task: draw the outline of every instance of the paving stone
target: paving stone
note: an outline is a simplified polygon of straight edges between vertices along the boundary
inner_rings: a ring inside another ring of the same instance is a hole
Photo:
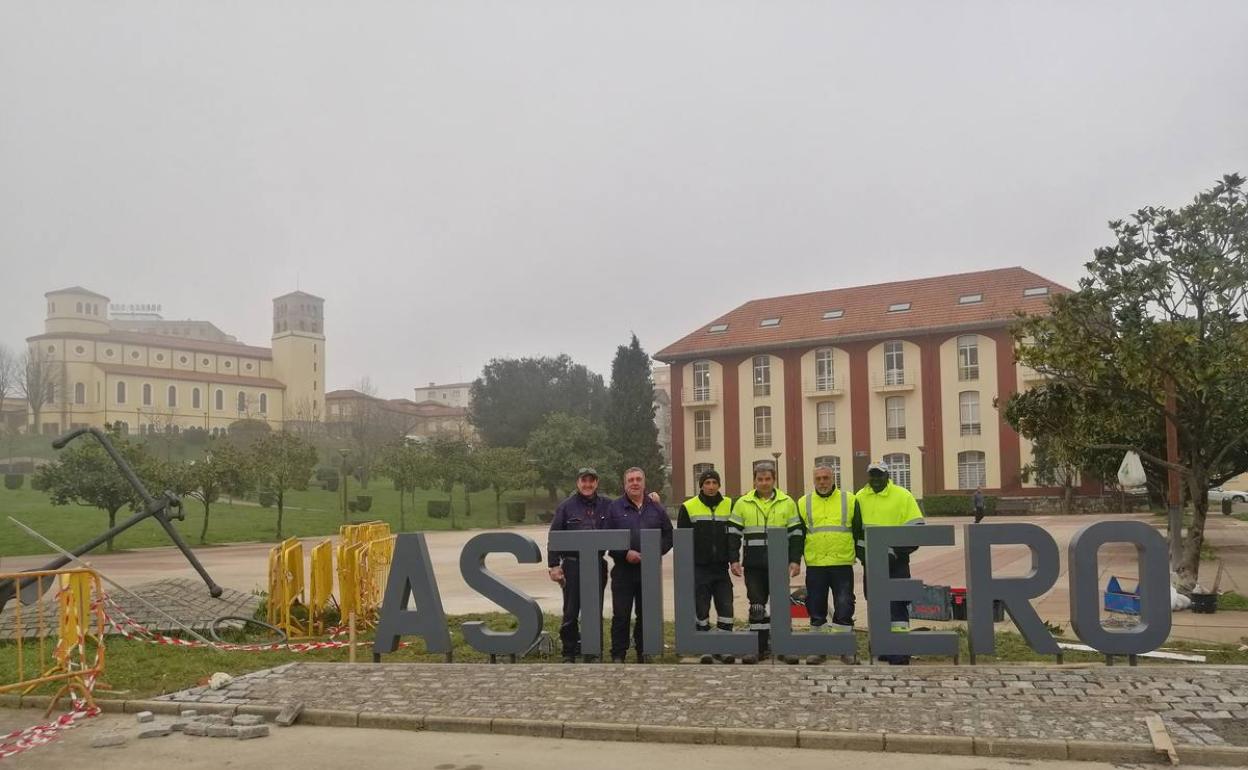
[[[141,739],[163,737],[170,735],[172,731],[170,726],[155,726],[140,730],[137,737]]]
[[[179,712],[179,716],[183,719],[189,719],[194,718],[198,716],[198,712],[193,709],[184,709]]]
[[[190,722],[185,725],[183,732],[184,734],[190,736],[206,736],[210,725],[202,722]]]
[[[256,725],[241,726],[236,728],[237,736],[240,740],[267,737],[270,733],[270,727],[266,724],[258,724]]]
[[[91,747],[96,748],[112,747],[124,745],[127,741],[127,736],[123,733],[106,733],[94,736],[91,741]]]
[[[234,738],[238,736],[240,728],[229,725],[215,724],[209,724],[206,729],[206,735],[209,737],[223,737]]]
[[[136,722],[141,723],[148,723],[154,721],[155,715],[150,711],[142,711],[135,714]]]
[[[282,706],[281,710],[274,719],[275,723],[280,726],[291,726],[300,715],[304,708],[304,703],[300,701]]]
[[[256,714],[240,714],[231,718],[231,723],[236,726],[252,726],[264,724],[265,720],[263,716]]]

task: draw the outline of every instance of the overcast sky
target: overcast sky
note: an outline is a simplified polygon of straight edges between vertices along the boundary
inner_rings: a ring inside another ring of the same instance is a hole
[[[1180,204],[1227,172],[1248,170],[1248,2],[913,2],[589,0],[274,2],[0,0],[0,340],[14,347],[42,329],[45,291],[77,283],[122,302],[163,303],[166,317],[206,319],[252,344],[269,344],[272,297],[298,287],[325,297],[329,387],[346,386],[369,374],[385,396],[409,396],[412,385],[474,378],[490,357],[564,352],[606,374],[615,348],[634,330],[650,353],[750,298],[1017,264],[1071,286],[1095,247],[1108,241],[1106,222],[1148,204]]]

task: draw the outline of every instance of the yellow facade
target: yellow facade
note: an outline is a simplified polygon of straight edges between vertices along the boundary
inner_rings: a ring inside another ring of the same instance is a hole
[[[923,443],[923,414],[922,371],[919,346],[909,341],[886,341],[873,346],[868,352],[869,385],[871,389],[870,412],[871,460],[883,458],[894,468],[893,479],[910,490],[918,497],[923,496],[923,458],[919,448]],[[888,412],[889,406],[901,404],[901,430],[890,432]],[[886,363],[888,346],[898,342],[901,347],[901,365],[890,368]],[[898,376],[889,372],[902,372]]]
[[[974,483],[960,483],[960,456],[974,452],[983,453],[986,488],[999,488],[1001,484],[1001,460],[997,410],[993,406],[993,399],[999,392],[997,378],[998,351],[994,340],[984,335],[971,333],[948,338],[940,345],[941,406],[943,441],[944,489],[975,489]],[[976,351],[964,361],[960,356],[959,348]]]
[[[818,459],[824,457],[835,457],[845,479],[852,475],[852,422],[850,380],[850,356],[844,349],[829,347],[808,351],[801,358],[803,448],[804,466],[803,471],[804,489],[809,490],[814,488],[813,469]],[[825,429],[821,431],[820,409],[829,410],[832,414],[831,431],[827,430],[826,418],[824,424]],[[816,363],[822,353],[832,361],[831,373]]]
[[[310,419],[294,413],[291,395],[323,406],[324,337],[322,331],[275,334],[273,349],[114,331],[107,325],[108,298],[77,287],[49,293],[45,333],[27,340],[31,347],[53,370],[50,402],[43,406],[38,425],[29,429],[44,433],[59,433],[76,426],[118,423],[130,433],[173,432],[194,428],[218,433],[240,419],[260,419],[278,429],[289,419]]]
[[[765,354],[745,358],[737,367],[740,444],[740,477],[743,489],[750,489],[754,464],[759,461],[776,462],[773,453],[782,452],[776,485],[782,489],[788,472],[783,454],[785,446],[784,362],[779,356]],[[756,362],[760,363],[766,361],[767,379],[766,388],[761,385],[756,389]],[[769,410],[770,434],[758,431],[759,409]]]

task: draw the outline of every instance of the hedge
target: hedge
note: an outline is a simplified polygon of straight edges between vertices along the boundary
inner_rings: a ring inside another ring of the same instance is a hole
[[[920,502],[923,513],[927,517],[952,516],[973,516],[974,512],[971,495],[944,495],[926,496]],[[998,501],[997,497],[985,495],[984,499],[986,515],[993,515]]]
[[[513,523],[519,523],[525,521],[526,509],[525,502],[509,502],[505,504],[506,518]]]
[[[276,502],[276,495],[272,492],[263,491],[258,494],[258,501],[261,506],[267,508],[272,507]]]
[[[371,509],[372,500],[373,500],[372,496],[365,495],[361,495],[356,497],[356,511],[366,513]]]
[[[429,500],[427,503],[427,515],[431,518],[449,518],[451,510],[451,505],[450,501],[434,500]]]
[[[24,480],[24,475],[16,473],[9,473],[4,475],[4,487],[10,490],[17,490],[22,487]]]

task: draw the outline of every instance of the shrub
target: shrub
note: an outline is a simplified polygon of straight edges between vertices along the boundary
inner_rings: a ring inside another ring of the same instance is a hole
[[[524,502],[509,502],[505,504],[505,510],[507,519],[514,523],[519,523],[524,521],[526,513],[526,507]]]
[[[35,491],[46,491],[46,486],[40,475],[36,474],[32,476],[30,483],[30,488]]]
[[[450,501],[436,500],[429,500],[427,503],[427,515],[431,518],[446,518],[450,517],[451,505]]]
[[[934,495],[924,497],[920,503],[925,517],[956,516],[972,516],[974,512],[971,495]],[[986,515],[993,515],[998,501],[997,497],[985,495],[984,499]]]
[[[263,491],[258,494],[258,502],[262,507],[269,508],[273,506],[276,502],[276,496],[273,492]]]
[[[323,480],[323,485],[326,490],[330,492],[336,492],[339,488],[339,478],[335,476]]]
[[[315,472],[315,477],[318,481],[327,482],[332,479],[336,481],[339,477],[339,473],[336,468],[328,467],[320,467]]]
[[[356,510],[363,513],[367,513],[371,508],[372,496],[366,495],[361,495],[356,497]]]
[[[24,480],[24,475],[17,473],[7,473],[4,478],[4,487],[10,490],[17,490],[22,487]]]
[[[554,511],[545,511],[537,514],[538,520],[542,523],[549,523],[553,521],[554,515]]]

